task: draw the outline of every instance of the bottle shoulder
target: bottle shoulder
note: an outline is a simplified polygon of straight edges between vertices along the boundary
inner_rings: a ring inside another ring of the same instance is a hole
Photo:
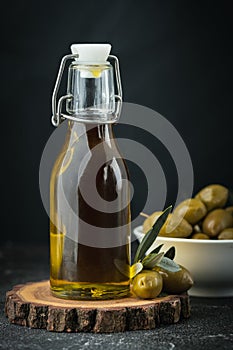
[[[68,176],[76,176],[80,173],[94,172],[96,173],[101,170],[107,172],[113,176],[116,173],[118,177],[121,176],[128,179],[128,170],[127,165],[118,148],[114,141],[108,142],[103,142],[90,149],[87,143],[79,142],[78,141],[72,144],[68,142],[64,144],[54,163],[53,169],[51,175],[51,180],[55,181],[55,178],[61,175]]]

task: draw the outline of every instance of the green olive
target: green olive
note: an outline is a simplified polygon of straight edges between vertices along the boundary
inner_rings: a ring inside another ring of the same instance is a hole
[[[160,267],[155,267],[154,271],[158,271],[161,275],[163,279],[163,291],[167,293],[178,294],[185,292],[190,289],[193,285],[193,279],[190,273],[186,268],[181,265],[179,265],[181,269],[179,271],[175,272],[170,272]]]
[[[205,206],[201,200],[195,198],[191,198],[183,201],[175,208],[174,213],[180,217],[184,218],[186,220],[191,224],[195,224],[201,220],[206,214],[207,210]]]
[[[210,238],[207,234],[200,232],[193,234],[191,238],[192,239],[210,239]]]
[[[145,234],[150,230],[157,219],[162,213],[162,211],[157,211],[155,212],[150,215],[144,220],[143,227],[143,231]]]
[[[226,211],[230,213],[231,213],[232,217],[233,215],[233,206],[232,206],[225,208]]]
[[[222,185],[214,184],[215,185],[210,185],[202,189],[195,197],[203,202],[207,208],[208,212],[209,211],[216,208],[222,208],[226,204],[228,197],[228,189]]]
[[[229,240],[227,239],[233,240],[233,227],[229,228],[227,228],[222,231],[218,236],[218,239],[221,240]]]
[[[216,236],[222,231],[226,228],[232,227],[233,225],[233,218],[231,214],[225,210],[223,209],[216,209],[212,211],[205,217],[202,227],[204,233],[208,234],[211,238]]]
[[[133,282],[133,291],[139,298],[146,299],[151,299],[156,297],[161,293],[163,285],[163,281],[162,277],[158,272],[150,270],[143,270],[143,271],[134,277]]]
[[[162,227],[159,233],[159,236],[172,237],[176,237],[180,238],[187,237],[191,234],[192,230],[193,230],[191,225],[185,220],[174,214],[169,214],[167,219],[165,223]],[[162,213],[163,212],[155,212],[149,216],[144,222],[143,227],[143,232],[146,233],[150,230],[157,219]]]
[[[192,232],[192,227],[186,220],[181,218],[175,214],[173,213],[174,214],[169,214],[167,221],[163,226],[160,231],[159,236],[171,237],[184,238],[189,236]]]

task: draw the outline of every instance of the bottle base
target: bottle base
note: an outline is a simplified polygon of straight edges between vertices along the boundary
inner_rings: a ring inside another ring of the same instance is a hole
[[[77,283],[73,284],[69,283],[68,285],[62,284],[60,287],[59,285],[55,286],[51,286],[51,291],[52,295],[58,298],[76,300],[101,300],[118,299],[123,298],[129,296],[130,292],[130,288],[128,283],[126,284],[98,284],[92,283],[94,284],[84,283]]]

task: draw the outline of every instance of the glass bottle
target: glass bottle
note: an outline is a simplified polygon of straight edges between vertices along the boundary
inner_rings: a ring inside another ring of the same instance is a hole
[[[130,198],[127,168],[118,148],[113,134],[112,125],[118,118],[119,110],[114,89],[113,66],[107,61],[111,46],[102,44],[78,44],[71,47],[73,55],[68,57],[74,59],[69,68],[67,95],[59,99],[57,113],[54,101],[56,90],[53,96],[53,122],[57,125],[60,118],[68,118],[68,127],[66,140],[61,151],[56,160],[51,174],[50,189],[50,281],[52,294],[58,297],[70,299],[84,299],[88,300],[120,298],[128,295],[130,283],[129,276],[130,254]],[[59,101],[67,100],[66,108],[68,115],[61,114],[61,105]],[[116,73],[118,80],[118,100],[121,96],[119,69]],[[59,87],[59,75],[55,88]],[[59,74],[63,74],[61,68]]]

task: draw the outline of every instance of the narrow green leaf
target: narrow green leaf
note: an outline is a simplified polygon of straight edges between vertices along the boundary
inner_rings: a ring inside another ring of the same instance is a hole
[[[159,252],[163,246],[165,244],[162,244],[160,245],[150,252],[150,254],[156,253],[160,253]]]
[[[134,262],[136,262],[144,258],[145,254],[150,247],[153,243],[157,237],[161,228],[165,222],[168,216],[172,209],[172,206],[169,206],[168,208],[163,211],[163,212],[158,218],[154,224],[151,230],[147,233],[146,233],[138,247],[138,248],[135,255]]]
[[[164,254],[165,253],[158,253],[160,254],[155,253],[151,253],[149,254],[142,260],[143,268],[150,269],[154,268],[161,260],[163,258]]]
[[[176,272],[180,270],[181,270],[180,266],[177,264],[172,260],[166,257],[163,257],[159,263],[156,265],[170,272]]]
[[[174,260],[175,254],[175,247],[173,246],[171,247],[167,250],[167,251],[164,256],[172,260]]]
[[[138,262],[136,263],[131,266],[130,267],[130,277],[131,279],[135,277],[143,268],[143,264],[140,262]]]

